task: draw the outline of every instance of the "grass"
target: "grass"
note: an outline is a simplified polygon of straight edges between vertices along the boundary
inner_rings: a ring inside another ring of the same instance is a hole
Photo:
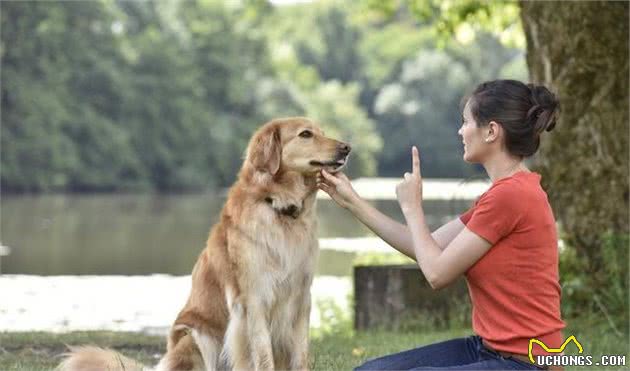
[[[384,331],[375,331],[356,333],[348,335],[336,334],[329,334],[314,338],[311,342],[311,370],[351,370],[368,359],[393,353],[436,342],[457,337],[467,336],[471,334],[470,330],[459,329],[461,330],[436,331],[421,333],[399,333]]]
[[[594,361],[598,361],[601,355],[624,355],[626,358],[626,367],[590,367],[590,369],[607,370],[630,370],[630,347],[628,329],[621,329],[621,336],[617,335],[602,316],[591,314],[589,315],[567,321],[568,327],[563,331],[565,338],[571,335],[575,336],[581,344],[584,350],[584,354],[592,355]],[[567,370],[580,370],[589,369],[589,367],[567,367]],[[572,346],[572,349],[566,348],[565,354],[578,354]]]
[[[49,370],[54,368],[59,361],[59,355],[65,351],[65,345],[92,344],[113,348],[130,357],[141,361],[148,365],[155,365],[165,348],[165,338],[134,333],[112,332],[76,332],[64,334],[56,334],[40,332],[28,332],[26,333],[0,333],[0,370]],[[370,358],[452,338],[471,335],[470,329],[459,329],[439,331],[398,332],[376,331],[357,333],[344,326],[343,331],[318,333],[312,337],[310,366],[314,370],[350,370]],[[602,354],[619,354],[628,356],[628,336],[620,337],[612,333],[609,328],[596,317],[569,321],[569,327],[564,331],[565,336],[575,335],[584,348],[584,353],[593,355],[595,360]],[[589,368],[583,367],[568,367],[567,370],[583,370]],[[606,370],[628,369],[628,365],[623,368],[610,367]],[[567,349],[567,354],[575,354],[574,349]]]
[[[75,332],[63,334],[59,334],[44,332],[28,332],[0,333],[0,370],[6,371],[21,370],[37,371],[54,369],[59,362],[63,353],[67,351],[66,345],[97,345],[111,348],[142,362],[153,365],[157,363],[166,346],[164,337],[151,336],[137,333],[102,331],[91,331],[87,332]]]
[[[135,333],[91,331],[93,332],[75,332],[63,334],[56,334],[40,332],[0,333],[0,370],[52,370],[60,362],[60,356],[66,349],[65,345],[92,344],[115,349],[128,356],[149,365],[155,365],[166,347],[164,337],[150,336]],[[311,342],[311,370],[350,370],[369,358],[454,337],[467,335],[470,331],[460,330],[452,330],[420,334],[400,334],[389,332],[372,332],[356,334],[328,334],[315,337]]]

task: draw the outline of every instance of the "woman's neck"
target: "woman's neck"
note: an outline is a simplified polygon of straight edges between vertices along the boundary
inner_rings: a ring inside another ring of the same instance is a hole
[[[483,165],[488,175],[493,183],[499,180],[513,175],[518,172],[523,171],[529,172],[529,170],[525,165],[522,158],[506,155],[501,153],[484,162]]]

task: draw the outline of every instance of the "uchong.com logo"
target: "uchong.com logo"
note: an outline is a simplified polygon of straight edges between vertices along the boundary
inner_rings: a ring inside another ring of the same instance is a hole
[[[530,361],[536,365],[546,367],[553,366],[626,366],[626,355],[602,355],[597,359],[591,355],[583,355],[584,350],[581,344],[574,335],[570,335],[559,348],[550,348],[543,342],[537,339],[533,338],[529,340],[528,354]],[[562,353],[571,341],[575,344],[578,351],[578,355],[566,355]],[[534,356],[533,351],[534,344],[539,345],[549,355],[538,355]]]

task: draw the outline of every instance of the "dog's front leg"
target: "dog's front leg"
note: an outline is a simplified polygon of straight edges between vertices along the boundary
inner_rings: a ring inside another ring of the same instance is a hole
[[[247,329],[247,320],[241,298],[235,298],[230,309],[230,317],[225,336],[223,352],[223,358],[234,371],[247,371],[251,369],[251,363],[247,340],[249,336]]]
[[[308,370],[309,333],[309,326],[311,303],[310,291],[308,288],[302,292],[302,294],[297,296],[295,308],[299,308],[296,314],[296,319],[294,323],[292,335],[291,363],[290,364],[291,370]]]
[[[255,370],[274,370],[274,363],[270,332],[267,321],[266,308],[262,303],[256,302],[251,302],[247,305],[246,312],[247,324],[252,358]]]

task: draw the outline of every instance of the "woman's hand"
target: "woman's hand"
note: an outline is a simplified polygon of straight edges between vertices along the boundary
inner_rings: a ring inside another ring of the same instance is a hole
[[[350,181],[344,173],[340,172],[333,174],[328,173],[323,169],[319,175],[318,173],[317,182],[317,187],[325,192],[338,204],[342,207],[347,209],[360,198],[353,188]]]
[[[420,161],[417,148],[414,146],[412,149],[412,173],[404,173],[404,180],[396,187],[396,195],[402,211],[405,216],[407,216],[411,213],[415,213],[421,211],[422,193],[422,181],[420,169]]]

